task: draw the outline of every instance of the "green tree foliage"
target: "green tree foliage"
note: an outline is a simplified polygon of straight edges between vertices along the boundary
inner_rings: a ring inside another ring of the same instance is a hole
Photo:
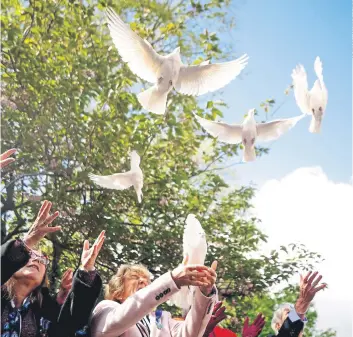
[[[228,297],[248,297],[266,292],[269,287],[289,278],[295,270],[310,266],[321,257],[297,246],[291,254],[274,250],[268,257],[255,254],[266,237],[257,227],[257,219],[247,216],[254,190],[249,187],[232,188],[225,196],[223,190],[229,187],[221,176],[220,170],[230,158],[238,154],[239,146],[218,143],[203,133],[193,117],[192,112],[214,119],[222,115],[223,101],[206,96],[206,101],[172,93],[169,97],[167,116],[157,116],[142,111],[135,95],[145,85],[122,62],[112,42],[104,20],[103,10],[108,5],[112,6],[139,35],[147,39],[160,52],[167,53],[179,45],[185,62],[200,62],[206,59],[228,59],[233,46],[222,44],[218,36],[219,31],[232,28],[234,24],[227,14],[230,0],[184,1],[131,0],[115,1],[70,1],[66,0],[32,1],[3,0],[1,17],[2,29],[2,149],[18,148],[17,161],[3,173],[2,216],[1,230],[3,242],[26,232],[40,206],[39,200],[49,199],[61,214],[56,223],[62,225],[63,232],[48,237],[45,249],[52,255],[51,274],[51,288],[58,286],[58,278],[67,267],[75,267],[84,239],[94,240],[102,229],[106,229],[107,239],[99,257],[100,270],[106,280],[113,274],[121,263],[144,263],[156,276],[177,265],[182,260],[181,241],[184,222],[188,213],[194,213],[201,221],[207,234],[209,243],[208,264],[214,259],[219,259],[219,286],[221,293]],[[129,170],[129,154],[130,150],[137,150],[142,159],[141,165],[145,178],[143,202],[138,204],[133,190],[120,191],[104,190],[93,184],[87,177],[87,173],[108,174]],[[207,152],[199,151],[207,138]],[[251,289],[244,288],[248,282],[252,283]],[[267,150],[258,148],[259,155]]]
[[[248,297],[241,300],[241,308],[242,312],[238,315],[236,308],[239,304],[235,298],[227,301],[226,305],[230,318],[224,323],[226,326],[230,326],[236,331],[240,332],[243,322],[243,318],[246,314],[253,320],[260,311],[266,318],[266,324],[260,336],[267,336],[274,333],[271,327],[271,322],[274,312],[280,304],[287,303],[295,304],[299,293],[299,286],[289,285],[288,286],[274,293],[265,293],[251,297],[253,298]],[[306,316],[308,321],[305,327],[304,334],[305,337],[335,337],[336,333],[330,329],[323,331],[318,331],[315,326],[318,315],[314,305],[311,305]]]

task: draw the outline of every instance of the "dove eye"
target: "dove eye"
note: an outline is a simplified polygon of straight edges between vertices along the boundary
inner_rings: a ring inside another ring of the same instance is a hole
[[[169,84],[171,87],[173,83],[172,84],[172,80],[171,81],[170,79]]]
[[[247,142],[245,138],[243,139],[243,143],[245,146]]]
[[[251,142],[252,144],[252,146],[255,142],[255,138],[252,138]]]
[[[322,112],[322,107],[319,107],[319,111]]]

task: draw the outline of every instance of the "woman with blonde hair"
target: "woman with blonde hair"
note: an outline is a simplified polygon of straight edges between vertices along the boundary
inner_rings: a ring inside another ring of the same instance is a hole
[[[216,275],[216,260],[210,268],[202,265],[187,265],[187,256],[181,265],[176,268],[171,272],[166,273],[150,283],[150,272],[142,265],[122,265],[110,281],[106,289],[105,300],[99,303],[94,310],[91,320],[91,333],[92,337],[180,337],[195,337],[202,336],[211,317],[214,304],[217,300],[217,291],[215,287]],[[194,290],[193,303],[185,321],[173,320],[170,313],[154,309],[168,300],[171,296],[179,291],[182,286],[192,286]]]

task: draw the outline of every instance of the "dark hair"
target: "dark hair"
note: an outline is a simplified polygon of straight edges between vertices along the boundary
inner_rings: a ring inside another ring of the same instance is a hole
[[[43,279],[40,285],[33,290],[30,295],[32,303],[37,302],[40,308],[42,305],[43,297],[41,291],[43,287],[49,288],[49,282],[46,271],[43,278]],[[12,300],[16,297],[14,290],[14,286],[18,281],[12,276],[1,288],[4,292],[7,299]]]

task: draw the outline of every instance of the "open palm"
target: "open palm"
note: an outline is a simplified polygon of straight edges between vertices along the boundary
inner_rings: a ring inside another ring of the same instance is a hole
[[[94,270],[94,265],[97,257],[101,249],[105,239],[105,231],[102,231],[94,243],[90,248],[89,244],[89,240],[85,240],[83,247],[83,250],[81,258],[81,265],[84,270],[89,271]]]

